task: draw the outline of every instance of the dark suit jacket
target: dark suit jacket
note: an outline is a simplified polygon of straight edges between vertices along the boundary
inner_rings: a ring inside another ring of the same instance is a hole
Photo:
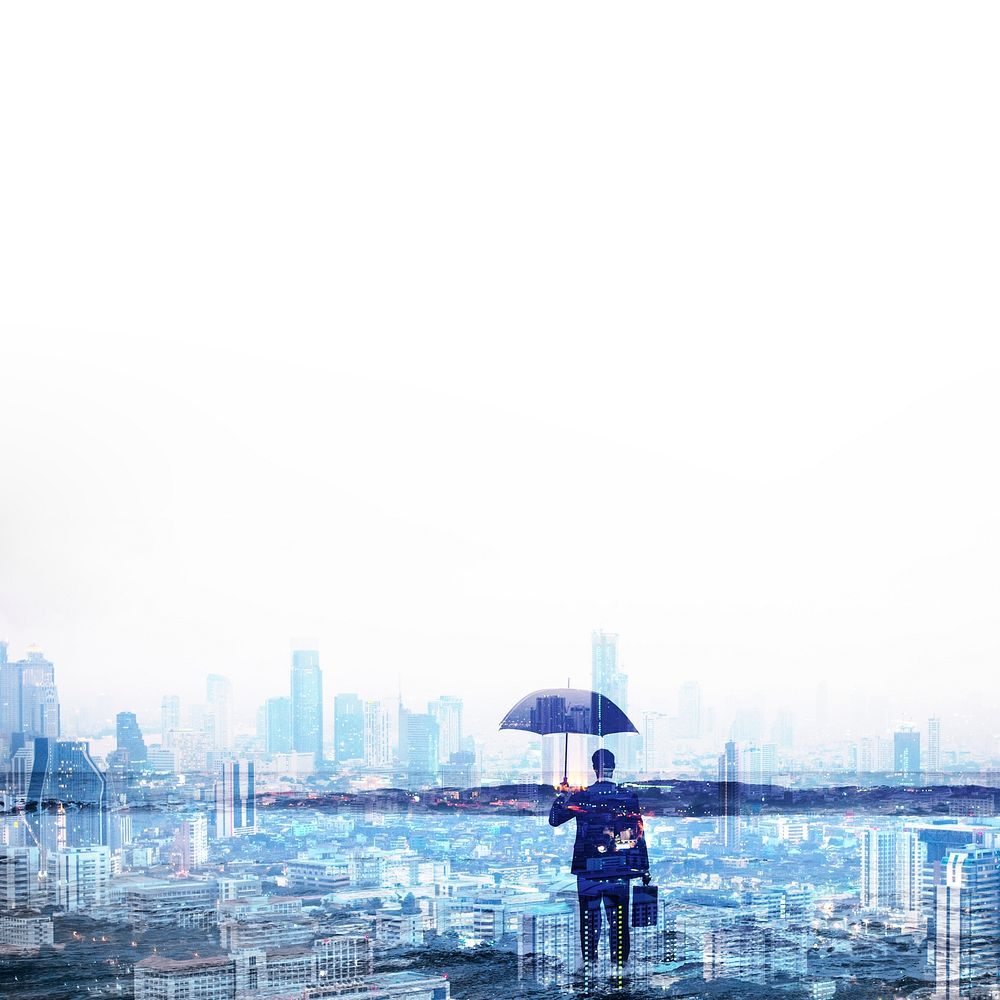
[[[641,814],[637,795],[610,781],[600,781],[567,797],[558,796],[550,809],[549,823],[555,827],[575,818],[577,825],[572,867],[573,874],[595,879],[636,878],[647,872],[649,867]]]

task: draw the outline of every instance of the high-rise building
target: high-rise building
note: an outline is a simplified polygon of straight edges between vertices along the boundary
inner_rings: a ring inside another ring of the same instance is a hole
[[[254,762],[246,760],[229,760],[222,763],[220,778],[216,781],[214,791],[215,821],[215,836],[221,839],[243,834],[256,833],[256,811]]]
[[[898,905],[897,884],[897,858],[898,842],[897,829],[890,827],[869,827],[858,831],[861,850],[860,866],[861,904],[862,909],[883,911],[895,909]]]
[[[743,752],[742,759],[741,779],[744,785],[759,786],[768,788],[772,785],[776,762],[776,749],[774,744],[765,744],[761,746],[754,746],[746,748]]]
[[[904,783],[920,781],[921,770],[920,755],[920,732],[910,728],[905,728],[894,733],[893,745],[894,749],[894,771]]]
[[[116,718],[116,742],[118,752],[127,754],[130,763],[146,761],[147,757],[147,748],[134,712],[119,712]]]
[[[182,819],[176,831],[171,852],[171,865],[178,874],[185,874],[206,864],[209,856],[208,847],[208,822],[205,813],[192,813]]]
[[[440,763],[450,762],[452,754],[460,752],[462,737],[462,715],[463,703],[461,699],[451,696],[442,696],[428,703],[428,710],[438,724],[438,759]]]
[[[670,717],[664,712],[645,712],[642,721],[642,763],[641,770],[648,775],[661,774],[669,770],[672,765],[672,757],[670,743]]]
[[[407,780],[411,788],[416,789],[433,787],[438,779],[438,728],[436,720],[429,714],[413,713],[400,707],[400,736],[401,756],[407,772]]]
[[[313,752],[317,765],[323,760],[323,727],[322,674],[319,664],[319,653],[315,650],[295,650],[292,655],[291,688],[291,711],[292,749],[297,752]]]
[[[384,769],[390,767],[393,759],[392,750],[392,727],[389,708],[381,701],[369,700],[364,703],[364,752],[365,766],[369,768]]]
[[[579,915],[577,907],[563,903],[537,904],[521,914],[518,938],[518,957],[519,975],[532,980],[541,986],[572,986],[574,975],[581,960],[578,929]]]
[[[34,740],[32,761],[26,801],[31,811],[26,815],[35,835],[45,851],[65,846],[85,848],[109,845],[109,821],[107,780],[90,755],[88,742],[82,741],[60,741],[50,738],[39,737]]]
[[[360,760],[364,758],[364,710],[362,701],[356,693],[337,694],[334,699],[334,757],[337,762]]]
[[[940,783],[941,761],[941,721],[939,717],[930,717],[928,721],[928,733],[926,769],[929,773],[929,783]]]
[[[269,754],[286,753],[292,750],[291,698],[287,697],[269,698],[265,704],[265,727],[266,749]]]
[[[942,1000],[986,994],[986,988],[996,986],[1000,952],[1000,858],[996,850],[968,848],[948,854],[942,880],[935,888],[935,961],[936,997]]]
[[[7,846],[0,844],[0,910],[39,908],[44,902],[44,894],[40,876],[40,850],[34,846]]]
[[[592,634],[591,648],[592,656],[592,690],[608,697],[624,712],[628,714],[628,676],[620,669],[618,653],[618,635],[595,630]],[[605,745],[616,757],[616,771],[619,776],[634,769],[637,748],[634,734],[615,734],[605,738]]]
[[[794,717],[791,711],[787,709],[781,709],[776,716],[772,728],[772,740],[778,748],[786,750],[792,748],[794,744]]]
[[[724,751],[718,758],[718,778],[719,812],[717,823],[717,830],[721,846],[726,850],[738,851],[741,845],[740,788],[739,755],[736,743],[732,741],[726,743]]]
[[[7,662],[7,647],[5,643],[0,653],[0,735],[5,753],[12,754],[36,737],[58,738],[60,731],[60,709],[57,690],[54,679],[54,667],[36,647],[30,647],[22,661]]]
[[[211,719],[211,730],[214,748],[218,750],[229,750],[234,746],[232,685],[228,678],[217,674],[209,674],[206,681],[208,713]]]
[[[60,848],[48,855],[47,862],[48,888],[52,904],[59,909],[70,911],[84,910],[104,905],[107,901],[111,870],[110,849],[106,846]]]
[[[701,736],[702,708],[700,683],[693,681],[688,681],[680,686],[678,697],[678,713],[677,736],[683,738],[697,738]]]
[[[928,856],[927,843],[921,838],[918,830],[911,828],[905,828],[897,834],[896,849],[896,871],[895,906],[915,922],[921,917],[923,909],[925,870]]]
[[[162,698],[161,709],[161,745],[167,748],[172,747],[173,743],[172,733],[181,729],[181,712],[179,695],[167,695]]]

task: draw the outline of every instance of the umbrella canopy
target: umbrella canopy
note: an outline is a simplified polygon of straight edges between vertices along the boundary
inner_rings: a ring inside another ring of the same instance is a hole
[[[522,730],[542,735],[568,733],[603,736],[619,733],[637,733],[638,731],[622,710],[612,700],[601,694],[583,689],[559,688],[538,690],[521,699],[506,715],[500,724],[500,729]]]

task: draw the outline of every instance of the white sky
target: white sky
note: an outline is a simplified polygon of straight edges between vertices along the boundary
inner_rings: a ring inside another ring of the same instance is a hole
[[[0,313],[0,628],[16,654],[37,641],[54,661],[65,707],[155,710],[164,691],[203,699],[204,673],[229,673],[246,708],[286,688],[291,638],[317,636],[329,692],[403,693],[412,704],[445,691],[465,696],[472,724],[486,728],[519,695],[536,686],[588,682],[590,629],[619,630],[636,710],[673,710],[676,685],[698,676],[713,699],[812,699],[819,679],[845,701],[859,689],[893,691],[901,714],[925,715],[945,688],[964,690],[992,713],[1000,637],[997,290],[1000,190],[998,9],[994,4],[462,4],[7,4],[0,20]]]

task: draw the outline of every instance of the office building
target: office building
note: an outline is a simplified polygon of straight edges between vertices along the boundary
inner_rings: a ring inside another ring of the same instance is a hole
[[[111,850],[105,846],[93,847],[61,848],[49,853],[47,859],[47,884],[52,906],[65,911],[87,910],[105,905],[108,901],[108,891],[111,875]]]
[[[956,1000],[961,997],[985,995],[988,988],[996,986],[1000,947],[1000,855],[993,849],[970,848],[948,853],[942,880],[935,888],[935,976],[938,1000]]]
[[[181,729],[181,712],[179,695],[168,695],[163,697],[161,704],[161,743],[164,748],[172,748],[172,734],[176,731]]]
[[[392,745],[392,723],[388,707],[382,701],[370,700],[364,703],[364,758],[366,767],[380,770],[389,768],[393,762]]]
[[[894,757],[894,763],[893,770],[903,783],[910,783],[919,782],[921,774],[920,749],[920,733],[912,728],[906,728],[894,733],[893,745]]]
[[[618,652],[618,634],[593,631],[591,645],[591,660],[592,690],[608,697],[624,712],[628,714],[628,677],[620,668]],[[605,746],[614,753],[616,760],[616,775],[619,780],[634,769],[637,752],[637,738],[632,734],[615,734],[605,738]]]
[[[940,782],[942,760],[941,755],[941,720],[937,717],[930,717],[928,721],[928,734],[926,767],[929,777],[929,782],[932,784]]]
[[[641,770],[648,775],[662,775],[670,769],[673,763],[670,743],[671,721],[667,713],[657,712],[644,712],[642,720],[642,731]]]
[[[292,749],[297,752],[313,752],[317,766],[323,759],[323,728],[322,673],[320,669],[318,650],[295,650],[292,655],[291,686],[291,713]]]
[[[36,909],[44,904],[43,880],[41,879],[40,852],[36,846],[17,846],[0,844],[0,910]]]
[[[450,762],[452,754],[460,752],[462,748],[462,715],[463,703],[461,699],[450,696],[442,696],[428,704],[428,712],[436,721],[438,728],[438,759],[440,763]]]
[[[406,770],[408,784],[413,789],[432,787],[437,783],[439,766],[438,755],[438,728],[436,720],[429,714],[413,713],[401,707],[400,712],[400,735],[401,757]]]
[[[868,827],[859,831],[858,836],[861,850],[860,899],[862,909],[881,911],[893,910],[898,906],[897,885],[897,851],[898,847],[897,830],[890,827]]]
[[[170,859],[171,866],[178,874],[185,875],[189,872],[207,864],[209,855],[208,844],[208,817],[203,813],[194,813],[182,818],[175,833]]]
[[[541,986],[570,986],[581,960],[579,937],[579,908],[570,904],[553,903],[544,905],[536,905],[520,915],[518,934],[518,968],[520,977],[529,978]]]
[[[234,745],[233,718],[233,701],[232,686],[229,678],[216,674],[209,674],[206,683],[207,695],[208,721],[214,750],[230,750]]]
[[[116,743],[119,754],[125,753],[130,763],[144,762],[147,758],[147,748],[135,714],[131,712],[119,712],[116,718]]]
[[[181,960],[152,955],[140,961],[134,966],[134,1000],[173,1000],[178,997],[196,997],[200,1000],[236,1000],[236,963],[231,956],[203,957]]]
[[[45,947],[52,947],[54,943],[54,930],[52,917],[38,914],[20,913],[0,913],[0,953],[35,954]]]
[[[88,742],[82,741],[64,741],[39,737],[34,740],[27,799],[30,810],[27,819],[44,850],[52,850],[58,846],[87,848],[109,844],[109,818],[107,780],[90,755]]]
[[[287,697],[276,697],[268,699],[264,706],[265,722],[265,740],[267,753],[271,754],[292,752],[291,698]]]
[[[221,777],[215,782],[214,795],[215,821],[214,829],[216,838],[224,838],[256,832],[256,808],[254,762],[246,760],[232,760],[221,763]]]
[[[60,709],[57,690],[54,679],[54,667],[36,647],[30,647],[22,661],[8,662],[7,647],[4,643],[0,653],[0,735],[4,752],[10,755],[37,737],[58,738],[60,731]]]
[[[353,693],[337,694],[334,699],[334,759],[338,762],[364,760],[364,709],[362,701],[358,695]]]
[[[741,843],[740,788],[739,755],[737,745],[732,741],[725,743],[725,748],[718,760],[718,779],[719,813],[717,823],[717,831],[721,847],[727,851],[738,851]]]

